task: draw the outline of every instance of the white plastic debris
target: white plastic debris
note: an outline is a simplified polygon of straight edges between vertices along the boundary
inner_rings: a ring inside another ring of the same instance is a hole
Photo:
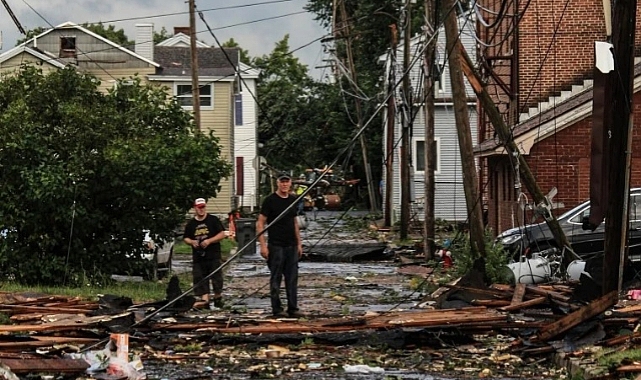
[[[385,372],[384,368],[378,367],[373,367],[366,365],[345,365],[343,366],[345,373],[371,374],[373,373],[376,374],[381,374]]]

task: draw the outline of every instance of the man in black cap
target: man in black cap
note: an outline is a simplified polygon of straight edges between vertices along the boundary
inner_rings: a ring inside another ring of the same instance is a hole
[[[256,226],[261,256],[266,259],[271,274],[270,279],[270,296],[273,315],[279,317],[300,317],[304,315],[299,311],[297,298],[298,280],[298,262],[303,252],[300,232],[296,216],[297,212],[295,206],[289,207],[296,202],[296,197],[290,193],[292,184],[291,177],[284,172],[277,177],[278,189],[263,201]],[[280,298],[281,281],[284,276],[287,299],[287,311],[283,308]],[[269,238],[268,244],[263,231],[266,225],[270,225],[268,232]],[[275,223],[271,225],[281,214],[283,214]]]
[[[202,302],[197,302],[195,306],[200,307],[209,305],[210,297],[210,281],[211,281],[214,293],[213,303],[216,308],[223,308],[222,294],[223,284],[223,275],[220,269],[207,281],[203,281],[205,277],[220,267],[222,262],[221,249],[220,242],[231,235],[225,230],[220,220],[214,215],[207,213],[206,207],[207,205],[205,198],[197,198],[194,203],[195,216],[186,225],[183,238],[185,243],[192,247],[192,255],[193,263],[192,267],[194,290],[194,295],[202,297]]]

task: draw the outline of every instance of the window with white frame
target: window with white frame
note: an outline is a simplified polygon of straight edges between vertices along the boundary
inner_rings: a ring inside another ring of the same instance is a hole
[[[425,173],[425,140],[422,138],[414,138],[413,149],[413,162],[415,173]],[[435,136],[434,141],[435,167],[435,174],[440,174],[440,160],[441,156],[440,151],[440,138]]]
[[[193,105],[192,87],[191,84],[184,84],[180,83],[175,85],[174,93],[177,100],[182,107],[186,109],[192,109]],[[212,84],[203,84],[199,86],[199,91],[200,107],[206,109],[213,109],[213,93]]]

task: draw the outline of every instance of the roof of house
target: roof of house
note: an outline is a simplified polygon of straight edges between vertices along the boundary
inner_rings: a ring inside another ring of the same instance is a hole
[[[565,97],[555,97],[552,106],[544,107],[538,107],[538,112],[530,113],[528,118],[515,125],[512,129],[512,135],[515,142],[523,154],[528,154],[533,144],[553,135],[562,130],[591,115],[592,111],[593,89],[592,81],[586,81],[587,85],[581,87],[576,91]],[[474,147],[474,154],[484,156],[498,154],[505,154],[506,150],[497,135],[493,138],[486,140]],[[641,91],[641,61],[637,62],[637,58],[634,68],[634,93]],[[550,101],[541,103],[549,104]]]
[[[4,53],[0,54],[0,62],[4,62],[22,53],[30,54],[31,55],[58,68],[64,68],[66,65],[66,63],[62,62],[55,57],[44,52],[37,48],[33,48],[22,44],[11,49]]]
[[[198,60],[198,72],[199,76],[210,77],[232,77],[236,75],[236,69],[239,65],[239,48],[226,48],[224,49],[208,47],[197,48]],[[159,75],[164,76],[191,76],[191,56],[189,47],[156,46],[154,52],[155,61],[160,64],[161,68]]]
[[[190,47],[191,41],[189,36],[179,32],[171,37],[164,40],[155,45],[156,47],[160,46],[169,47],[175,47],[179,46],[186,47]],[[201,41],[196,40],[196,47],[208,47],[210,46]]]

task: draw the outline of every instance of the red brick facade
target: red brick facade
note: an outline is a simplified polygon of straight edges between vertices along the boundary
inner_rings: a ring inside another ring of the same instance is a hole
[[[505,40],[504,44],[482,49],[481,54],[486,57],[504,56],[515,49],[517,53],[513,57],[517,70],[503,68],[501,82],[514,84],[512,99],[518,100],[519,112],[527,112],[527,108],[571,88],[572,84],[579,84],[592,77],[594,41],[605,41],[605,25],[601,0],[533,0],[529,2],[521,2],[521,13],[526,3],[528,7],[519,25],[516,42],[510,36],[508,26],[498,27],[499,37]],[[575,206],[589,197],[589,173],[591,116],[566,128],[534,145],[526,159],[542,191],[546,193],[553,187],[559,189],[554,201],[563,203],[565,207],[555,211],[557,215]],[[491,156],[481,159],[482,176],[481,181],[488,218],[488,225],[495,233],[523,222],[523,217],[516,206],[514,186],[514,171],[508,156]],[[632,187],[641,186],[641,131],[635,127],[633,139]],[[506,106],[509,95],[499,89],[494,80],[488,76],[489,87],[494,86],[495,99],[502,99],[502,110],[506,116],[511,113],[514,119],[518,113]],[[500,8],[501,0],[479,0],[478,4],[495,11]],[[641,128],[641,94],[635,96],[635,121]],[[491,125],[481,123],[479,136],[490,137],[494,135]],[[637,14],[636,46],[641,45],[641,17]],[[493,33],[480,27],[479,36],[487,39]],[[495,70],[503,60],[494,60],[492,65]],[[518,72],[518,81],[506,74]],[[487,21],[493,21],[490,15],[486,14]],[[507,10],[507,15],[515,10]],[[531,203],[532,197],[527,195]]]
[[[590,154],[590,145],[592,118],[588,117],[533,146],[526,160],[542,192],[546,194],[555,186],[559,192],[552,200],[563,203],[564,207],[553,211],[557,216],[589,198]],[[506,156],[496,156],[489,159],[492,170],[490,186],[491,190],[488,194],[488,210],[489,224],[496,233],[524,222],[523,217],[519,210],[514,194],[514,171]],[[641,187],[641,128],[634,128],[633,133],[632,164],[631,187]],[[636,93],[634,119],[641,125],[641,93]],[[531,203],[532,197],[524,186],[521,188]],[[525,222],[531,222],[532,214],[528,213]]]

